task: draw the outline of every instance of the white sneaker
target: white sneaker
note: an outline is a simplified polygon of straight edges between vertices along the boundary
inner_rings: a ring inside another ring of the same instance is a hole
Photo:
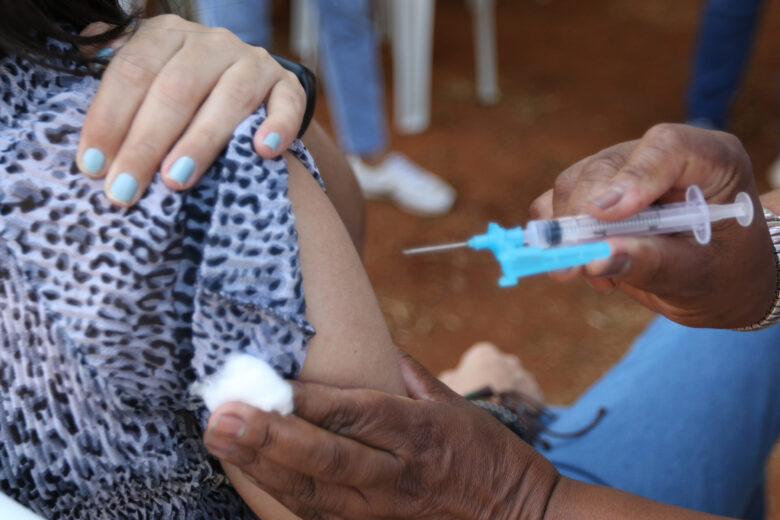
[[[769,184],[772,189],[776,189],[780,188],[780,156],[772,163],[767,172],[767,179]]]
[[[442,179],[411,161],[401,153],[390,153],[382,163],[377,166],[368,165],[355,155],[348,158],[365,197],[375,199],[390,199],[406,211],[425,216],[437,216],[445,214],[450,210],[456,197],[455,190]]]

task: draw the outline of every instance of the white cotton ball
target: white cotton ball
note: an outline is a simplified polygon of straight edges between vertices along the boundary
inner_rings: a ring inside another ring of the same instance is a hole
[[[275,411],[283,415],[287,415],[293,412],[293,390],[291,385],[277,374],[275,370],[266,362],[259,358],[246,354],[231,354],[219,370],[193,386],[193,391],[196,395],[200,395],[211,413],[222,404],[232,401],[239,401],[267,412]]]

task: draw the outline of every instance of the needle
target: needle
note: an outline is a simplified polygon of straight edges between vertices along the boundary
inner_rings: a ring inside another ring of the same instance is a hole
[[[468,242],[461,242],[457,243],[453,243],[440,245],[421,247],[413,248],[404,250],[403,253],[405,255],[410,255],[443,251],[448,250],[466,247],[468,247]]]

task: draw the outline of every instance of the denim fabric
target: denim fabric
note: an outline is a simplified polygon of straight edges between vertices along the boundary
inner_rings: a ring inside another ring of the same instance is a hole
[[[271,3],[264,0],[199,0],[197,11],[199,21],[205,25],[213,27],[225,27],[247,43],[267,48],[271,46],[272,40],[271,13]]]
[[[659,317],[639,338],[627,355],[585,393],[569,408],[561,409],[549,428],[561,432],[577,430],[590,422],[601,406],[608,410],[603,418],[588,434],[571,439],[548,438],[553,447],[545,455],[567,476],[592,483],[605,484],[663,502],[731,517],[762,519],[763,503],[764,465],[780,430],[780,326],[757,332],[738,332],[687,328]]]
[[[688,113],[688,120],[707,119],[717,128],[724,129],[727,124],[729,106],[732,102],[747,64],[763,0],[711,0],[705,6],[693,65],[692,78],[687,97]]]
[[[387,118],[385,110],[383,83],[379,60],[378,45],[372,18],[370,0],[318,0],[317,4],[320,23],[320,64],[329,106],[342,149],[349,153],[359,155],[370,155],[383,152],[387,145]],[[271,43],[270,2],[263,0],[199,0],[199,11],[202,23],[212,26],[223,26],[235,33],[246,42],[267,47]]]

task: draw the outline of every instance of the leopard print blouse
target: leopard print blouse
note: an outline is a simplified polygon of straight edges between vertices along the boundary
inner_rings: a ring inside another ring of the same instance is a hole
[[[304,359],[306,344],[315,331],[306,320],[295,220],[287,194],[287,162],[262,159],[253,152],[252,135],[266,114],[263,108],[240,125],[227,148],[196,187],[186,193],[170,191],[157,177],[137,206],[127,210],[112,206],[102,194],[103,181],[88,178],[73,167],[80,128],[98,79],[50,70],[16,57],[0,57],[0,380],[0,491],[48,518],[105,518],[224,519],[255,518],[225,478],[216,460],[205,451],[201,438],[207,415],[202,402],[189,391],[191,384],[216,370],[229,352],[242,351],[263,358],[285,377],[296,377]],[[321,183],[311,157],[299,141],[291,150]]]

